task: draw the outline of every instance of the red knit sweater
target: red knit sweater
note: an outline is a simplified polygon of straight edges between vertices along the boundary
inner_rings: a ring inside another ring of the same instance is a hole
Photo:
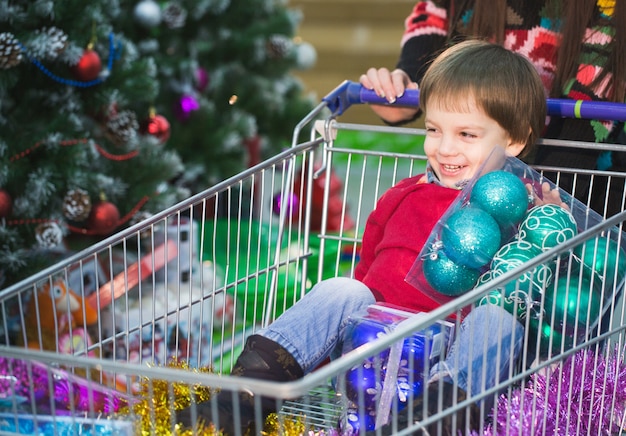
[[[368,218],[363,237],[359,263],[355,271],[355,278],[361,281],[371,289],[377,300],[423,312],[427,312],[441,305],[413,286],[405,282],[405,278],[438,221],[457,197],[461,191],[444,187],[431,183],[424,183],[425,176],[415,176],[402,181],[387,191],[379,200],[375,209]]]

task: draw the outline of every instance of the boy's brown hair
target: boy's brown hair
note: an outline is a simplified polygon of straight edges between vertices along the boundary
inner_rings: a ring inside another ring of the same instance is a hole
[[[546,119],[546,97],[542,82],[536,70],[529,60],[496,44],[480,40],[467,40],[456,44],[446,50],[435,59],[426,72],[420,84],[420,107],[423,111],[429,101],[450,110],[466,112],[470,109],[464,105],[472,98],[477,106],[488,116],[497,122],[510,136],[513,141],[527,144],[520,156],[528,154],[542,133]]]

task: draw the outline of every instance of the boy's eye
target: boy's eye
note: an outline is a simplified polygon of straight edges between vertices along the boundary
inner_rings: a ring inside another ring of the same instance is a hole
[[[467,132],[461,132],[461,136],[469,138],[476,138],[477,136],[471,133]]]

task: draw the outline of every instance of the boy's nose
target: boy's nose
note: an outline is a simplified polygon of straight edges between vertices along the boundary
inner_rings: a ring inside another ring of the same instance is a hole
[[[456,154],[457,150],[456,142],[451,136],[447,135],[443,135],[440,142],[439,147],[439,153],[443,155],[452,155]]]

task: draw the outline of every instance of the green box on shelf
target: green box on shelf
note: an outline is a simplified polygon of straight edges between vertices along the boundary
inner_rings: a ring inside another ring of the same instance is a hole
[[[273,316],[278,316],[294,303],[301,288],[303,277],[306,282],[305,289],[309,289],[316,280],[320,253],[320,239],[313,233],[309,239],[309,250],[306,254],[301,239],[303,233],[296,230],[290,234],[286,233],[278,247],[278,227],[265,222],[255,221],[216,220],[204,222],[204,234],[202,250],[202,261],[211,260],[221,273],[226,292],[236,296],[239,316],[244,316],[246,323],[260,323],[269,305]],[[324,248],[324,263],[323,278],[335,276],[334,268],[338,253],[338,241],[326,240]],[[273,269],[276,253],[280,249],[280,253],[276,292],[270,303]],[[306,271],[303,276],[304,255],[307,254]]]

